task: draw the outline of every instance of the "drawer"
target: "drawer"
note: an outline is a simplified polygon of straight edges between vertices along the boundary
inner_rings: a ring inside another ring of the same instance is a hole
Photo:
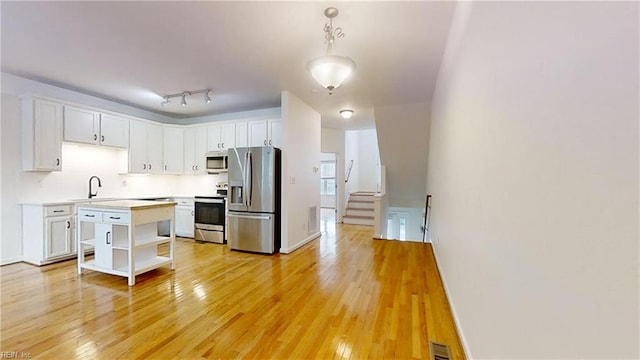
[[[104,212],[103,215],[103,222],[107,223],[118,224],[129,224],[130,222],[130,214],[128,213],[114,212]]]
[[[87,222],[102,222],[102,217],[103,213],[99,211],[83,210],[78,210],[78,222],[82,221]]]
[[[195,206],[194,205],[194,199],[192,198],[174,198],[173,200],[177,203],[176,206],[191,207]]]
[[[72,214],[72,205],[52,205],[50,206],[46,206],[46,216],[55,216],[68,215]]]

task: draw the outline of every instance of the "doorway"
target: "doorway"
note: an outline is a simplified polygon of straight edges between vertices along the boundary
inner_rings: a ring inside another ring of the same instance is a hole
[[[323,224],[323,228],[325,228],[327,224],[335,225],[337,218],[337,153],[321,153],[320,174],[321,210],[321,221]]]

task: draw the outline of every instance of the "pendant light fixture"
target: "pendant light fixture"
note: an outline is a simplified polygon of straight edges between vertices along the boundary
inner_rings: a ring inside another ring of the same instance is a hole
[[[341,27],[333,28],[332,21],[339,13],[337,9],[333,7],[325,9],[324,14],[330,21],[324,25],[325,41],[327,44],[326,55],[312,60],[307,63],[307,69],[318,83],[328,90],[331,95],[335,89],[342,85],[342,82],[351,75],[355,68],[355,63],[351,58],[342,56],[335,55],[333,49],[335,40],[344,36]]]

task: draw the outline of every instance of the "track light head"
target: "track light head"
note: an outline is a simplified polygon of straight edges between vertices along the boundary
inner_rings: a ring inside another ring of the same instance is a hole
[[[211,103],[211,99],[209,95],[210,90],[208,88],[205,92],[205,102],[207,103]]]
[[[169,98],[165,97],[164,99],[165,100],[161,102],[161,106],[163,107],[167,107],[170,103],[170,102]]]
[[[186,99],[186,94],[184,93],[182,94],[181,105],[182,107],[186,107],[187,106]]]

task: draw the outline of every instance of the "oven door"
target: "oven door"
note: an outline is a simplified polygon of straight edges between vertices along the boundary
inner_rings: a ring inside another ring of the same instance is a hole
[[[225,204],[224,199],[207,199],[195,198],[195,238],[196,240],[220,243],[224,243],[225,219]]]

